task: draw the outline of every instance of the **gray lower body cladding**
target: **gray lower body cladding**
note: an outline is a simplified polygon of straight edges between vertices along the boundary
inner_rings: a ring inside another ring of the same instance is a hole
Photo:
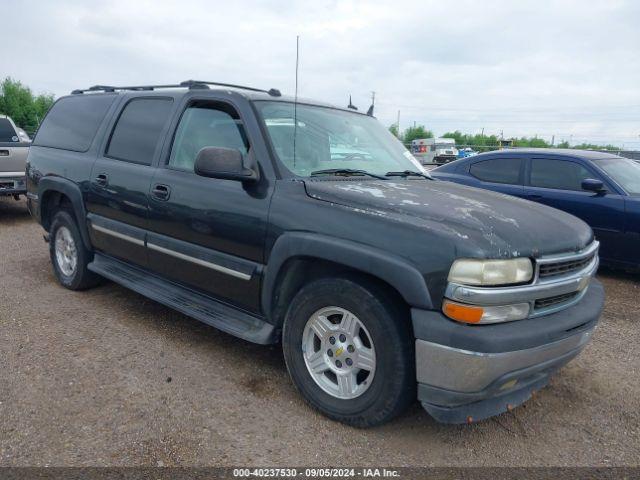
[[[560,312],[539,318],[489,326],[462,325],[449,320],[438,312],[417,310],[411,310],[416,338],[416,366],[418,386],[418,398],[426,410],[437,420],[447,423],[462,423],[481,420],[508,410],[526,401],[534,391],[545,386],[554,372],[579,354],[589,341],[596,325],[604,302],[604,292],[601,284],[594,279],[587,292],[579,303]]]

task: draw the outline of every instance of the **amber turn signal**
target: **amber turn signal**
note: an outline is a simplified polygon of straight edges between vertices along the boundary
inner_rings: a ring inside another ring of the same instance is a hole
[[[475,324],[480,322],[484,313],[484,309],[481,307],[461,304],[452,302],[446,299],[443,304],[443,313],[448,317],[454,320],[461,322]]]

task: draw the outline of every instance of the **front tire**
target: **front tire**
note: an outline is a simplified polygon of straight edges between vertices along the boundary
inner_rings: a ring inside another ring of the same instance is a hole
[[[337,278],[327,278],[314,281],[302,288],[294,298],[286,315],[283,330],[283,350],[288,370],[295,384],[307,402],[329,418],[357,427],[370,427],[387,422],[404,411],[415,399],[416,378],[415,373],[414,344],[406,313],[383,289],[365,279]]]
[[[51,223],[49,244],[50,250],[50,256],[54,272],[61,285],[71,290],[83,290],[97,285],[101,279],[98,275],[88,270],[87,266],[93,259],[93,253],[85,247],[73,214],[66,210],[58,210],[54,215]]]

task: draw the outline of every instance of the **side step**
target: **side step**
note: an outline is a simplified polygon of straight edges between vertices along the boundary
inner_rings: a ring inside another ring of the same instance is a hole
[[[88,269],[127,288],[174,309],[188,316],[233,335],[258,344],[271,344],[277,341],[276,328],[262,319],[224,304],[204,295],[107,256],[95,252],[94,261],[89,264]]]

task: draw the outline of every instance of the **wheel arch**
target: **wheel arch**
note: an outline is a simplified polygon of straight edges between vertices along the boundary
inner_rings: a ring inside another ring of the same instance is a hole
[[[58,177],[45,177],[40,180],[38,184],[39,212],[39,223],[48,231],[50,227],[52,214],[56,207],[65,206],[69,208],[73,213],[84,244],[87,249],[91,249],[91,244],[86,222],[86,212],[81,191],[77,184],[69,180]]]
[[[361,275],[382,286],[390,287],[391,294],[403,300],[409,307],[432,308],[431,297],[424,279],[420,272],[405,260],[390,253],[349,241],[305,232],[283,234],[276,242],[271,252],[265,272],[261,297],[264,312],[273,324],[281,326],[289,301],[303,285],[314,279],[331,274],[354,275]]]

